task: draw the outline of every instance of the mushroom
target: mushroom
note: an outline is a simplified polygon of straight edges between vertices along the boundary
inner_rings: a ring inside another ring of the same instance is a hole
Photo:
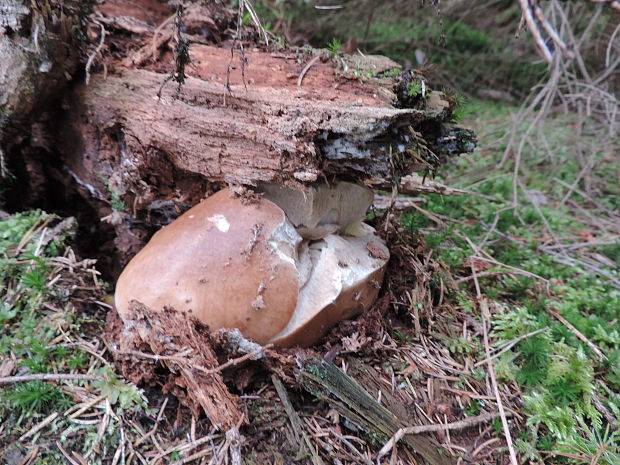
[[[226,189],[211,196],[156,233],[149,242],[128,264],[117,281],[114,304],[122,318],[129,318],[131,301],[139,301],[156,312],[167,306],[191,314],[214,330],[225,328],[237,328],[248,338],[262,344],[271,342],[284,347],[296,345],[308,346],[316,342],[336,322],[350,317],[369,307],[376,298],[389,256],[387,248],[367,225],[363,235],[347,236],[328,234],[318,240],[303,239],[282,208],[264,197],[249,201],[235,196]],[[329,218],[339,225],[339,230],[362,219],[341,216]],[[310,214],[312,221],[298,223],[315,227],[322,222]]]
[[[283,209],[289,219],[303,238],[312,239],[318,239],[333,233],[344,233],[349,227],[357,225],[364,219],[366,212],[372,203],[374,195],[372,190],[363,186],[347,182],[339,182],[331,186],[325,183],[309,186],[307,191],[292,189],[276,184],[263,184],[259,186],[258,191],[264,193],[264,197],[270,200]]]

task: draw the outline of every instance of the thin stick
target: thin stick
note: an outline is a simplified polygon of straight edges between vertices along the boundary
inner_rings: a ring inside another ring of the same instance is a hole
[[[305,450],[311,457],[311,460],[314,465],[323,465],[323,462],[319,456],[317,451],[304,430],[301,419],[289,400],[286,390],[277,375],[274,374],[271,376],[272,382],[283,405],[292,427],[295,438],[301,450]]]
[[[384,446],[378,454],[378,458],[385,456],[396,444],[403,437],[408,434],[419,434],[433,432],[463,429],[493,420],[500,415],[499,411],[494,413],[486,413],[481,415],[450,423],[442,424],[438,424],[424,425],[400,428]]]
[[[500,394],[491,356],[488,334],[488,329],[490,313],[487,302],[481,295],[478,284],[477,287],[477,296],[479,300],[482,318],[483,335],[483,339],[485,350],[487,356],[488,370],[496,400],[500,417],[501,417],[504,433],[506,439],[512,465],[519,465],[514,448],[506,415]],[[472,271],[475,277],[476,270],[473,266]],[[475,280],[476,285],[478,281],[476,276]]]
[[[200,365],[190,366],[191,369],[195,369],[202,372],[202,373],[209,374],[217,373],[231,366],[239,364],[260,354],[273,347],[273,344],[267,344],[254,351],[237,358],[232,359],[217,367],[209,369],[201,366]],[[154,355],[132,350],[128,351],[122,351],[114,350],[114,354],[125,355],[130,355],[150,359],[156,361],[170,361],[191,365],[191,360],[184,357],[184,355],[191,353],[191,350],[185,351],[173,356],[158,355]]]
[[[472,249],[476,255],[477,259],[499,266],[503,267],[512,271],[518,274],[538,279],[546,283],[547,287],[550,285],[549,280],[531,272],[518,268],[508,265],[502,263],[496,260],[482,249],[478,246],[473,243],[470,238],[457,231],[458,236],[464,239]],[[477,282],[477,274],[473,273],[475,281]]]
[[[104,44],[106,31],[103,25],[99,22],[95,20],[94,22],[100,26],[100,40],[98,45],[93,53],[89,57],[86,64],[85,69],[85,75],[86,73],[85,80],[86,84],[88,85],[90,80],[90,69],[94,60],[97,55],[101,50]]]
[[[68,462],[72,465],[81,465],[73,459],[65,449],[64,449],[59,441],[56,441],[56,446]]]
[[[154,425],[150,431],[146,433],[133,444],[134,447],[138,447],[142,443],[155,434],[158,428],[160,422],[163,416],[164,411],[167,405],[169,399],[170,398],[166,397],[162,405],[158,414]]]
[[[17,464],[20,465],[31,465],[35,461],[38,456],[40,450],[40,446],[36,446]]]
[[[97,397],[86,403],[76,411],[68,416],[70,417],[68,418],[76,418],[89,409],[105,399],[106,397],[105,395],[101,395]],[[66,416],[73,407],[69,408],[64,414]]]
[[[167,356],[166,355],[148,354],[143,352],[131,350],[119,351],[121,350],[114,350],[114,353],[120,355],[129,355],[142,358],[153,360],[157,362],[162,361],[173,361],[183,363],[187,363],[190,361],[185,357],[191,354],[193,350],[189,349],[179,353],[175,355],[171,355]]]
[[[256,356],[273,347],[273,344],[267,344],[256,350],[238,358],[232,359],[225,363],[215,368],[206,371],[206,373],[214,373],[219,372],[231,366],[233,366],[252,358]]]
[[[483,271],[479,273],[478,272],[478,277],[492,276],[497,275],[507,274],[511,275],[515,272],[511,270],[490,270],[488,271]],[[464,283],[470,281],[474,279],[474,278],[473,274],[469,276],[465,276],[454,281],[458,284]]]
[[[522,11],[524,21],[531,33],[537,47],[546,61],[551,62],[553,57],[542,36],[537,26],[536,21],[532,14],[532,7],[528,0],[518,0]]]
[[[297,87],[301,87],[302,83],[303,80],[306,74],[309,70],[316,62],[321,57],[317,55],[317,56],[312,59],[303,69],[300,74],[297,81]]]
[[[553,180],[570,190],[572,192],[576,193],[585,199],[590,201],[597,207],[605,211],[610,217],[615,218],[619,218],[619,214],[605,207],[590,196],[589,195],[573,186],[572,186],[558,178],[553,178]]]
[[[540,329],[539,329],[518,337],[508,342],[500,351],[493,355],[490,359],[494,359],[498,357],[509,350],[515,345],[522,340],[540,333],[547,331],[550,327],[545,327]],[[488,363],[488,359],[480,361],[473,365],[476,367],[484,363]]]
[[[210,445],[202,450],[182,459],[179,461],[173,462],[173,465],[184,464],[197,460],[208,455],[213,455],[213,449]],[[219,452],[223,454],[226,443],[225,442]]]
[[[0,377],[0,384],[7,384],[11,383],[35,381],[39,380],[44,381],[52,381],[75,380],[83,380],[90,381],[103,379],[103,377],[99,375],[70,374],[69,374],[35,374],[31,375],[27,375],[4,377]]]
[[[328,428],[328,431],[331,433],[350,449],[351,453],[355,454],[355,459],[363,461],[367,465],[372,465],[372,462],[365,457],[363,455],[352,443],[343,436],[339,434],[331,428]]]
[[[59,414],[58,412],[54,412],[54,413],[50,415],[21,436],[17,441],[20,442],[35,434],[55,420]]]
[[[541,247],[547,250],[564,249],[577,249],[587,247],[594,247],[604,245],[613,245],[618,243],[619,239],[618,238],[614,240],[601,241],[593,242],[581,242],[570,244],[561,244]]]
[[[539,23],[555,43],[562,51],[566,57],[572,58],[572,54],[555,29],[550,25],[539,6],[537,4],[533,4],[533,8]]]
[[[494,259],[489,259],[485,257],[477,256],[476,258],[499,266],[504,267],[518,274],[538,279],[544,282],[548,285],[549,284],[549,280],[540,276],[536,274],[519,268],[504,264]]]
[[[440,226],[445,226],[445,224],[443,221],[433,214],[425,210],[418,206],[414,203],[412,203],[411,206],[412,207],[419,212]]]
[[[248,0],[241,0],[240,3],[249,12],[252,19],[258,31],[259,35],[262,33],[264,38],[265,43],[268,47],[269,41],[268,37],[267,32],[262,25],[260,19],[254,9],[252,3]]]
[[[201,445],[207,442],[212,442],[214,438],[220,437],[222,435],[220,434],[215,435],[213,432],[208,435],[201,438],[195,441],[172,447],[168,449],[154,457],[150,463],[153,464],[157,463],[160,459],[174,452],[178,452],[182,453],[196,448]]]
[[[557,319],[562,323],[572,332],[583,342],[588,345],[593,352],[603,361],[607,361],[607,358],[595,344],[591,342],[588,338],[563,317],[558,311],[549,309],[550,313]]]
[[[614,287],[620,289],[620,280],[615,277],[612,273],[608,272],[603,269],[585,261],[570,257],[570,256],[546,249],[545,247],[539,247],[539,250],[548,254],[558,263],[570,266],[581,266],[588,270],[601,275],[608,279]]]

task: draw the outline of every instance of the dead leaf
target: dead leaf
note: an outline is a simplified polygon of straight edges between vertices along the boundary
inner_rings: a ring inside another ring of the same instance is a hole
[[[0,377],[7,377],[12,375],[16,366],[16,361],[12,359],[5,359],[0,365]]]

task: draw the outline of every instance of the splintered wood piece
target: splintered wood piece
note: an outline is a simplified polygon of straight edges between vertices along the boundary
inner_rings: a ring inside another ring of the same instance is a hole
[[[312,359],[303,363],[300,375],[301,385],[312,394],[327,401],[331,406],[349,420],[363,429],[367,432],[381,435],[386,441],[391,437],[401,428],[408,426],[406,419],[396,414],[398,410],[405,411],[405,405],[398,406],[398,402],[385,387],[376,384],[372,387],[379,389],[382,395],[390,399],[390,409],[383,406],[374,398],[355,380],[343,372],[330,361],[323,359]],[[403,441],[431,465],[450,465],[454,463],[450,457],[439,453],[439,446],[427,436],[409,436],[404,436]],[[366,383],[371,383],[372,375],[364,376],[358,364],[357,371]]]
[[[287,415],[291,424],[295,439],[299,448],[311,457],[312,463],[315,465],[323,465],[324,462],[322,461],[304,428],[303,423],[290,401],[286,389],[276,374],[272,374],[271,378],[277,393],[284,406]]]
[[[111,332],[112,339],[118,338],[119,350],[114,351],[115,359],[125,378],[135,383],[153,382],[162,378],[157,374],[158,366],[165,366],[169,371],[163,392],[171,392],[197,416],[202,409],[214,426],[227,430],[238,426],[242,420],[243,415],[238,406],[236,397],[231,394],[226,386],[220,373],[216,369],[219,365],[215,352],[211,347],[208,330],[197,321],[184,313],[168,309],[155,313],[136,301],[132,305],[132,323]]]

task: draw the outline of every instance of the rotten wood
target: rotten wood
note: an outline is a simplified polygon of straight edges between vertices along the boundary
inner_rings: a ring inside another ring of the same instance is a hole
[[[312,359],[304,362],[300,372],[300,382],[303,387],[314,395],[327,401],[331,407],[368,433],[378,434],[386,441],[403,428],[409,426],[406,417],[406,408],[392,394],[389,389],[377,382],[378,376],[371,367],[362,368],[360,362],[356,369],[359,382],[343,372],[330,361],[323,359]],[[449,457],[439,453],[440,446],[427,436],[406,436],[401,440],[417,453],[430,465],[449,465],[455,462]],[[367,386],[372,387],[373,392],[381,392],[381,403],[369,394]]]
[[[214,426],[226,430],[236,427],[243,421],[243,415],[238,406],[236,397],[229,392],[218,369],[219,363],[210,341],[208,328],[193,319],[189,315],[171,310],[153,313],[141,304],[135,303],[133,310],[133,317],[129,323],[123,323],[112,311],[108,318],[108,329],[105,334],[111,346],[119,350],[112,350],[117,364],[126,379],[134,383],[163,384],[163,390],[173,394],[197,415],[203,410]],[[155,356],[149,361],[131,354],[135,352],[150,353]],[[157,367],[165,367],[169,373],[163,378]]]
[[[411,130],[428,126],[437,129],[442,123],[441,117],[430,109],[395,108],[395,96],[381,78],[363,85],[358,82],[338,84],[333,63],[317,63],[311,71],[325,73],[329,78],[312,79],[309,72],[301,89],[288,77],[299,68],[294,53],[284,59],[263,51],[247,52],[246,87],[233,72],[231,79],[232,96],[224,85],[227,70],[220,65],[230,62],[230,50],[206,46],[195,46],[201,53],[177,98],[174,86],[165,87],[162,100],[155,96],[166,76],[152,71],[131,69],[114,76],[93,76],[90,86],[80,86],[73,95],[72,115],[60,141],[72,169],[85,184],[96,186],[105,193],[104,179],[116,179],[114,188],[120,196],[138,195],[140,181],[148,183],[152,158],[164,158],[175,170],[197,175],[212,182],[247,185],[255,185],[260,182],[301,184],[332,176],[388,185],[396,178],[424,167],[415,155],[419,150],[410,137]],[[410,186],[403,185],[404,190],[411,191]],[[203,69],[210,64],[209,74]]]
[[[0,7],[0,143],[7,151],[12,145],[13,128],[22,124],[28,124],[30,118],[35,118],[67,87],[72,75],[78,67],[83,45],[77,37],[84,34],[84,13],[92,2],[88,1],[80,2],[69,0],[58,2],[29,2],[21,0],[5,0]]]

